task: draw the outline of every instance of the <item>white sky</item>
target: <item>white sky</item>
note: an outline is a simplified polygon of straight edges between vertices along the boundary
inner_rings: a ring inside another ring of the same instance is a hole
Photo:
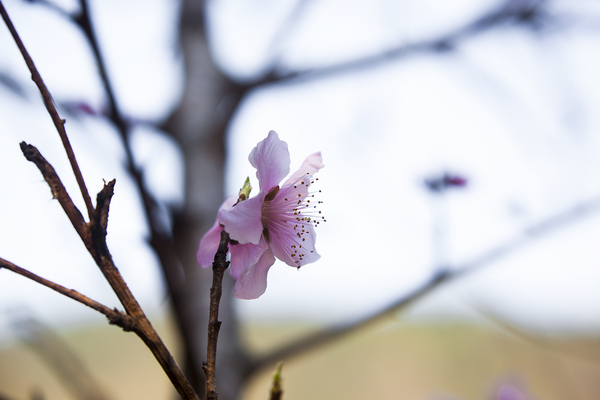
[[[235,193],[247,175],[257,183],[246,156],[272,128],[290,145],[293,172],[307,154],[321,150],[326,167],[319,174],[327,223],[317,230],[321,260],[298,271],[278,263],[270,270],[268,291],[259,300],[238,302],[242,318],[314,318],[331,322],[353,318],[380,307],[428,277],[432,270],[436,207],[442,207],[445,260],[459,265],[503,242],[534,222],[600,194],[600,144],[598,106],[600,99],[598,32],[575,26],[537,36],[525,30],[502,29],[465,41],[456,51],[441,55],[425,54],[386,63],[377,67],[300,84],[275,85],[251,93],[244,101],[229,129],[228,193]],[[227,73],[247,80],[262,70],[273,46],[281,50],[281,66],[290,70],[331,64],[450,30],[469,20],[496,2],[460,0],[443,2],[405,1],[352,2],[326,1],[313,4],[279,41],[271,40],[291,2],[230,0],[210,3],[214,55]],[[118,305],[35,168],[23,159],[17,144],[24,140],[37,146],[59,172],[73,198],[78,197],[62,148],[7,30],[0,27],[0,72],[11,75],[23,86],[24,100],[0,87],[0,180],[4,184],[0,213],[0,256],[113,307]],[[545,329],[600,328],[600,273],[600,214],[554,234],[429,297],[411,310],[411,315],[472,314],[472,306],[488,308],[510,320]],[[168,115],[181,91],[181,67],[174,53],[176,2],[160,0],[137,2],[102,1],[92,3],[120,104],[129,116],[146,121]],[[144,227],[130,181],[122,169],[123,155],[115,131],[99,118],[68,118],[67,128],[91,192],[98,192],[104,179],[118,178],[109,227],[109,244],[120,269],[144,306],[153,310],[163,305],[160,275],[153,255],[143,244]],[[99,108],[102,103],[102,91],[89,54],[79,34],[54,15],[14,0],[5,4],[57,102],[82,101]],[[9,272],[0,271],[0,336],[5,332],[11,309],[26,306],[56,321],[102,320],[84,307]],[[178,202],[181,184],[178,150],[156,131],[140,125],[133,140],[141,162],[157,171],[152,183],[164,201]],[[423,188],[422,179],[447,170],[466,175],[470,185],[437,202]],[[134,15],[135,28],[127,28]]]

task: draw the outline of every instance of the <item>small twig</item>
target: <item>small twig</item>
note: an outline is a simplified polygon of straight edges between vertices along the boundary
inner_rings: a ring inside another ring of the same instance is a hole
[[[53,197],[59,201],[59,203],[67,215],[73,226],[84,242],[88,241],[89,237],[85,221],[80,211],[74,204],[53,167],[49,163],[41,154],[36,147],[21,141],[20,146],[26,159],[37,166],[51,190]]]
[[[206,377],[206,400],[217,400],[218,396],[216,389],[216,384],[215,380],[216,368],[217,341],[221,323],[218,319],[220,301],[222,294],[222,282],[224,274],[229,265],[229,261],[225,261],[228,250],[229,234],[222,230],[220,243],[213,263],[213,282],[210,291],[210,301],[208,331],[207,356],[207,360],[203,367]]]
[[[279,362],[276,366],[275,371],[273,375],[272,384],[270,394],[270,400],[281,400],[283,395],[282,380],[281,373],[283,362]]]
[[[134,320],[128,315],[116,309],[112,309],[82,294],[75,290],[67,288],[37,275],[10,262],[0,257],[0,269],[4,268],[34,281],[53,290],[87,306],[105,315],[108,319],[110,324],[119,326],[126,331],[133,331]]]
[[[38,87],[47,110],[50,115],[55,126],[58,132],[68,157],[83,198],[89,215],[92,219],[93,209],[91,199],[81,172],[77,162],[72,148],[64,127],[65,120],[61,119],[55,107],[53,99],[36,67],[19,36],[3,5],[2,1],[0,1],[0,13],[24,59],[32,75],[32,79]]]

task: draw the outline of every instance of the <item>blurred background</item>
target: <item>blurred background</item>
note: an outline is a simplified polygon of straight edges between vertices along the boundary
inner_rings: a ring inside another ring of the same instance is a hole
[[[293,172],[308,154],[321,150],[325,167],[318,173],[326,223],[317,227],[319,261],[297,270],[277,261],[269,274],[267,293],[255,301],[232,301],[230,279],[225,286],[220,343],[220,392],[222,399],[266,399],[275,356],[284,360],[284,399],[380,398],[447,399],[596,399],[600,393],[598,334],[600,330],[600,113],[600,3],[587,0],[370,0],[195,0],[99,1],[4,0],[4,4],[59,108],[92,197],[113,177],[117,182],[110,212],[108,242],[117,265],[136,296],[164,334],[196,387],[203,388],[200,363],[204,358],[209,274],[194,262],[198,241],[213,222],[222,199],[237,192],[248,175],[257,193],[258,184],[247,154],[272,128],[289,145]],[[0,27],[0,179],[2,186],[0,257],[112,307],[120,306],[35,167],[24,159],[17,144],[22,141],[35,145],[56,169],[78,207],[84,208],[61,144],[8,30]],[[138,339],[107,326],[101,315],[4,269],[0,276],[0,398],[81,398],[88,388],[65,389],[48,348],[59,348],[84,362],[91,377],[103,390],[103,398],[175,398],[174,390]],[[300,339],[337,331],[333,339],[289,350]]]

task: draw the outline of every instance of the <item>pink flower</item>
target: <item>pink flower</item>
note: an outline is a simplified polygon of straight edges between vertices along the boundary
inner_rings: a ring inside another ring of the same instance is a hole
[[[309,191],[310,186],[314,181],[313,175],[323,167],[320,151],[306,158],[299,169],[280,186],[280,182],[290,173],[290,158],[287,143],[281,141],[275,131],[270,131],[268,137],[257,144],[248,157],[251,165],[257,169],[256,175],[260,185],[260,194],[234,206],[237,196],[229,197],[220,208],[214,225],[201,240],[197,256],[199,264],[203,267],[211,266],[219,243],[220,232],[224,229],[237,244],[230,244],[231,262],[231,275],[237,280],[234,290],[234,296],[243,299],[256,299],[265,292],[267,284],[267,272],[277,258],[291,266],[298,268],[321,258],[315,248],[315,226],[325,219],[316,208],[320,201],[315,200],[315,194]]]

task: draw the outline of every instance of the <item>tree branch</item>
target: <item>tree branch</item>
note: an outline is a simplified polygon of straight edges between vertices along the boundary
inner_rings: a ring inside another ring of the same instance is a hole
[[[215,256],[212,268],[213,270],[213,282],[210,291],[210,300],[207,347],[207,360],[203,367],[206,377],[206,400],[217,400],[216,381],[215,382],[216,372],[217,342],[221,323],[218,319],[220,301],[222,294],[222,283],[224,274],[230,263],[226,259],[228,251],[229,239],[229,235],[224,229],[221,233],[221,237],[218,249]]]
[[[293,81],[304,82],[308,80],[320,79],[336,75],[374,67],[382,63],[425,52],[438,52],[449,51],[461,41],[471,36],[485,32],[504,24],[518,24],[534,26],[544,13],[543,5],[547,0],[526,0],[522,1],[506,0],[495,8],[462,27],[436,38],[408,44],[404,44],[380,53],[324,67],[303,70],[282,74],[278,74],[275,63],[272,70],[261,79],[248,85],[249,90],[269,83],[281,83]]]
[[[97,198],[98,204],[98,210],[94,209],[89,196],[64,129],[64,121],[59,118],[49,93],[7,14],[0,0],[0,11],[32,74],[32,78],[38,86],[48,110],[60,135],[72,165],[87,206],[90,222],[86,224],[81,214],[74,205],[63,186],[54,169],[39,153],[36,148],[23,143],[21,144],[25,157],[37,165],[50,187],[52,192],[59,201],[86,247],[122,304],[126,312],[134,322],[131,328],[144,342],[151,351],[183,399],[198,399],[197,395],[148,319],[114,264],[106,243],[106,232],[109,204],[113,194],[114,181],[105,184]]]
[[[126,331],[131,331],[134,323],[133,319],[126,314],[116,309],[112,309],[82,294],[75,290],[67,288],[37,275],[10,262],[0,257],[0,269],[4,268],[34,281],[72,299],[89,307],[105,315],[111,324],[116,325],[122,328]]]
[[[336,326],[300,339],[255,359],[248,371],[253,371],[298,355],[331,342],[358,329],[373,323],[390,314],[398,312],[434,290],[439,286],[477,271],[493,262],[534,241],[554,233],[559,229],[579,221],[593,213],[600,211],[600,196],[585,202],[534,224],[512,239],[462,265],[449,268],[445,266],[439,267],[435,270],[442,271],[434,275],[414,289],[381,309],[357,321]]]
[[[26,159],[36,165],[42,174],[52,193],[54,199],[58,200],[61,206],[79,235],[85,243],[90,240],[87,230],[85,221],[79,209],[75,206],[56,172],[52,166],[41,154],[36,147],[21,141],[20,146]],[[92,209],[91,217],[95,214],[95,210]]]
[[[35,66],[31,58],[19,36],[3,5],[2,1],[0,1],[0,13],[24,59],[28,68],[32,75],[32,79],[37,86],[41,94],[45,106],[58,132],[65,149],[80,190],[90,217],[90,219],[93,213],[93,208],[90,196],[67,135],[64,126],[65,120],[61,119],[54,104],[52,97]]]
[[[59,200],[63,208],[73,223],[75,228],[86,247],[125,309],[127,315],[131,317],[133,323],[129,330],[135,332],[144,342],[151,351],[181,396],[185,399],[198,399],[193,389],[183,374],[162,340],[153,327],[127,285],[114,263],[111,255],[106,244],[106,229],[110,199],[113,194],[114,180],[105,185],[97,197],[97,208],[91,215],[91,221],[87,224],[83,222],[80,214],[68,195],[53,168],[38,151],[35,147],[22,143],[25,156],[37,165],[55,195]]]

